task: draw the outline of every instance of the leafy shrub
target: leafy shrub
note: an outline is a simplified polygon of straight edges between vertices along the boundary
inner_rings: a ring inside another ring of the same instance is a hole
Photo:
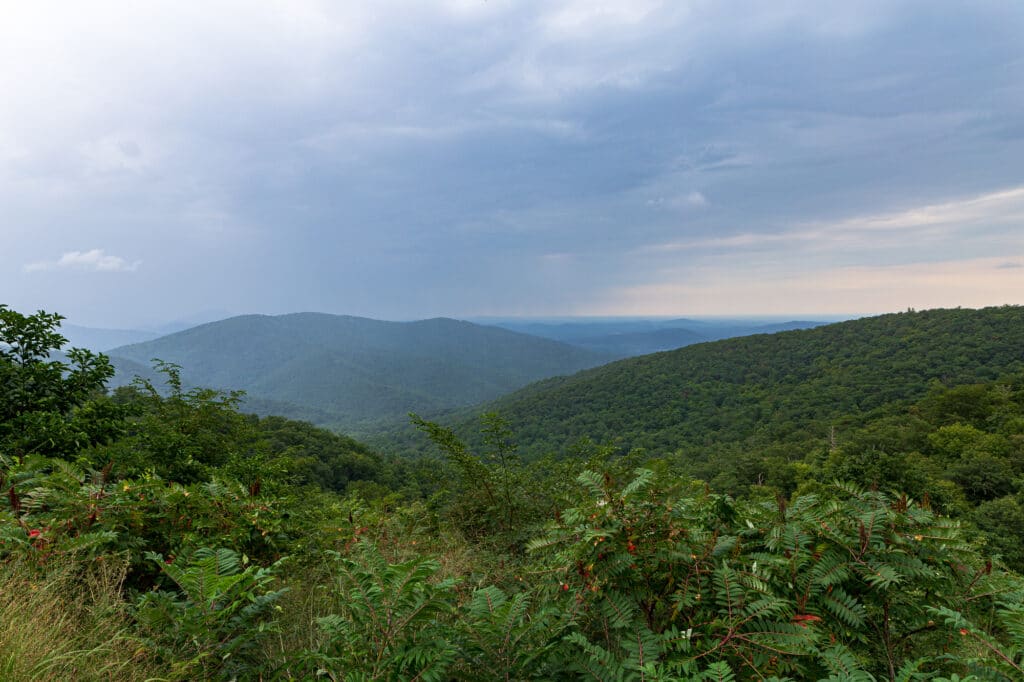
[[[171,665],[178,679],[251,677],[257,672],[260,663],[252,655],[258,651],[261,638],[273,630],[273,607],[284,591],[271,589],[278,564],[267,568],[249,565],[247,558],[227,549],[200,548],[189,556],[172,561],[154,552],[147,555],[176,586],[178,590],[149,592],[139,598],[136,605],[136,615],[145,640],[156,654]]]
[[[1003,575],[1000,584],[986,579],[993,571],[964,540],[956,524],[911,501],[843,485],[830,497],[800,496],[791,503],[742,503],[708,493],[680,496],[658,486],[652,471],[639,470],[635,479],[620,489],[609,479],[590,472],[579,479],[591,495],[578,506],[562,512],[560,521],[530,546],[560,578],[552,592],[561,595],[561,610],[577,614],[577,629],[567,637],[569,670],[598,679],[703,675],[720,663],[742,676],[791,675],[799,679],[897,677],[900,672],[929,666],[934,672],[965,673],[957,657],[971,658],[973,650],[937,624],[934,607],[981,614],[998,598],[1010,599],[1020,587],[1019,579]]]
[[[528,593],[519,593],[509,596],[496,587],[490,586],[475,590],[468,604],[464,607],[458,626],[462,645],[456,677],[461,680],[512,680],[544,678],[559,667],[553,664],[552,657],[558,648],[562,634],[570,624],[565,614],[550,606],[532,608],[533,601]]]
[[[107,357],[82,349],[69,349],[65,355],[67,361],[52,357],[68,342],[58,331],[63,316],[41,311],[32,315],[23,315],[0,303],[0,452],[20,458],[30,454],[68,454],[88,445],[105,441],[119,433],[119,410],[107,401],[89,401],[101,394],[105,381],[113,376],[114,370]]]
[[[450,621],[455,605],[455,584],[453,579],[434,580],[441,566],[434,560],[419,558],[396,564],[389,564],[372,544],[361,541],[353,559],[334,554],[334,594],[339,612],[317,619],[323,637],[318,648],[310,656],[318,675],[333,680],[444,680],[446,672],[456,658],[457,648],[452,642]]]

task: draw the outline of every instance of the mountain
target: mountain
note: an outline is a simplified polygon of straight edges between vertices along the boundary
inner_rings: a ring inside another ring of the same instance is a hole
[[[189,329],[204,324],[219,321],[236,316],[237,312],[233,313],[223,309],[205,309],[176,319],[145,327],[147,331],[154,332],[156,337],[166,335]]]
[[[748,318],[668,319],[638,319],[586,319],[550,322],[523,320],[495,320],[493,324],[504,328],[560,341],[622,358],[669,350],[697,343],[741,336],[815,327],[826,323],[819,321],[791,320],[782,322],[768,319]]]
[[[791,321],[780,323],[749,325],[731,323],[725,324],[702,324],[695,321],[681,320],[677,322],[692,323],[688,326],[666,327],[648,331],[609,334],[598,336],[579,338],[571,343],[582,347],[623,357],[631,357],[680,348],[697,343],[736,337],[815,327],[825,323],[810,321]]]
[[[759,334],[769,334],[778,332],[814,328],[828,323],[818,320],[794,320],[780,321],[716,319],[717,320],[678,320],[677,323],[685,323],[688,328],[703,335],[710,341]]]
[[[679,348],[685,346],[710,340],[704,335],[687,328],[665,328],[651,331],[620,333],[581,338],[573,342],[574,345],[623,357],[630,357]]]
[[[567,318],[555,320],[548,320],[492,318],[485,318],[475,321],[519,332],[574,344],[584,339],[618,334],[650,332],[665,328],[686,326],[683,321],[645,318]]]
[[[587,437],[626,449],[640,447],[654,452],[692,458],[713,458],[717,452],[735,452],[746,447],[794,448],[792,455],[810,443],[826,444],[831,429],[861,422],[873,412],[922,397],[933,383],[954,385],[992,380],[1024,368],[1024,307],[1009,306],[976,310],[937,310],[884,315],[801,330],[728,339],[620,361],[570,376],[540,381],[477,410],[496,410],[509,419],[526,454],[562,452],[579,439]],[[468,435],[474,426],[468,418],[459,430]]]
[[[391,322],[315,313],[300,313],[280,316],[245,315],[203,325],[146,342],[116,348],[109,353],[120,372],[114,383],[127,383],[132,371],[156,358],[180,365],[185,384],[247,391],[250,409],[339,425],[403,415],[410,411],[429,413],[490,400],[539,379],[592,367],[610,359],[607,355],[511,331],[442,318],[411,322]]]
[[[125,345],[143,342],[158,338],[160,334],[148,331],[129,329],[111,329],[87,327],[64,323],[61,327],[60,333],[69,340],[68,347],[84,348],[98,352],[103,352],[113,348]]]

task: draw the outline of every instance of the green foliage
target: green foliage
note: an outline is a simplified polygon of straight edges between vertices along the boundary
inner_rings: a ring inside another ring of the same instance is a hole
[[[293,483],[297,485],[316,485],[323,489],[341,493],[346,492],[350,485],[360,482],[386,483],[395,488],[401,487],[401,477],[390,463],[364,445],[348,437],[319,428],[308,423],[272,416],[260,419],[256,425],[260,440],[264,442],[271,457],[288,459]]]
[[[992,677],[993,673],[1009,680],[1024,678],[1024,607],[1021,602],[1023,595],[1018,584],[1012,590],[1001,589],[997,608],[995,612],[995,622],[1009,635],[1010,643],[1003,642],[959,611],[946,607],[931,608],[935,616],[941,619],[951,632],[957,632],[964,643],[964,647],[969,653],[963,656],[962,662],[972,671],[986,678]]]
[[[114,374],[107,357],[81,349],[70,349],[66,354],[67,362],[54,357],[67,342],[58,330],[62,316],[41,311],[33,315],[23,315],[0,303],[0,453],[20,457],[35,453],[44,454],[69,453],[94,443],[105,441],[117,434],[118,412],[107,402],[89,402],[101,394],[104,382]]]
[[[263,455],[257,432],[252,423],[236,410],[243,396],[238,392],[225,393],[209,389],[183,389],[179,366],[156,360],[156,370],[165,377],[167,392],[166,396],[148,379],[138,379],[130,391],[121,391],[119,399],[130,406],[133,413],[127,436],[111,447],[93,453],[94,459],[108,458],[115,461],[121,475],[134,477],[146,472],[152,472],[165,478],[186,484],[208,479],[212,472],[239,458],[254,459]]]
[[[981,532],[986,541],[987,549],[1000,558],[1008,565],[1020,571],[1024,566],[1024,505],[1019,494],[984,502],[970,512],[968,517]]]
[[[933,385],[928,395],[902,415],[886,416],[855,432],[836,447],[824,463],[823,475],[850,480],[860,480],[890,490],[901,490],[926,502],[940,511],[972,522],[981,530],[990,552],[1018,570],[1024,567],[1024,520],[1019,499],[1024,479],[1024,441],[1021,426],[1024,415],[1024,376],[1017,374],[993,382],[950,388]],[[970,397],[970,406],[962,404],[963,395]]]
[[[806,338],[741,342],[746,358],[702,356],[685,396],[718,411],[675,414],[671,439],[694,432],[665,450],[621,450],[582,439],[545,459],[521,458],[509,423],[485,414],[481,435],[468,444],[452,430],[414,418],[446,458],[403,463],[305,423],[240,415],[240,394],[190,387],[174,364],[159,364],[157,375],[103,399],[95,374],[60,405],[52,398],[76,370],[48,368],[41,351],[59,346],[55,317],[8,317],[25,340],[6,344],[0,375],[23,388],[9,394],[0,428],[5,435],[0,460],[0,677],[15,679],[171,679],[520,680],[1019,680],[1024,662],[1024,582],[1005,566],[1021,566],[1024,453],[1024,374],[994,380],[967,354],[945,357],[943,348],[992,352],[992,368],[1013,365],[998,342],[971,337],[984,330],[1016,337],[1001,326],[1018,318],[1018,309],[883,317],[875,329],[926,355],[921,365],[884,337],[871,361],[890,368],[892,387],[856,383],[877,376],[848,337],[857,324]],[[625,433],[662,407],[629,388],[630,414],[606,412],[608,430]],[[760,344],[806,365],[791,378],[761,356]],[[944,382],[975,381],[955,387],[929,381],[923,366],[941,369]],[[918,331],[940,334],[945,324],[953,334],[934,347]],[[639,379],[663,362],[658,356],[638,364]]]
[[[561,638],[569,624],[565,614],[550,606],[533,609],[530,594],[520,593],[509,596],[496,587],[489,586],[475,590],[463,613],[460,625],[463,647],[460,654],[459,679],[480,681],[497,679],[512,680],[536,678],[551,674],[554,669],[553,659]]]
[[[659,485],[652,472],[639,470],[635,479],[621,488],[597,474],[584,474],[579,481],[590,493],[581,506],[563,511],[561,520],[531,545],[560,580],[551,589],[577,616],[578,629],[565,640],[577,650],[569,659],[575,673],[601,679],[627,679],[641,675],[699,675],[714,663],[746,676],[786,675],[802,679],[896,679],[899,672],[919,669],[921,653],[955,649],[937,626],[931,609],[938,601],[983,615],[992,603],[991,568],[979,559],[954,523],[909,500],[843,486],[826,498],[811,495],[774,503],[739,502],[706,493],[681,496]],[[934,652],[926,662],[934,671],[963,672],[960,666]],[[1000,577],[1007,585],[1019,589],[1019,578]]]
[[[147,592],[137,600],[136,615],[145,641],[159,657],[171,663],[177,679],[253,677],[257,672],[253,658],[261,639],[273,630],[271,618],[274,604],[283,594],[283,590],[271,590],[279,563],[266,568],[246,564],[249,559],[230,550],[199,548],[188,556],[171,560],[154,553],[146,554],[175,585],[178,590]]]
[[[441,567],[433,560],[419,558],[396,564],[389,564],[371,544],[361,542],[354,558],[334,555],[334,585],[340,610],[336,613],[317,619],[323,636],[320,646],[311,656],[317,675],[333,680],[443,680],[447,670],[456,659],[457,649],[450,639],[451,626],[447,621],[453,610],[455,582],[451,579],[433,580]]]
[[[515,551],[526,541],[531,525],[539,519],[545,500],[519,461],[508,424],[496,414],[485,414],[482,418],[485,451],[483,455],[474,454],[452,431],[412,414],[410,418],[417,427],[424,431],[458,473],[459,485],[450,490],[454,498],[448,506],[447,513],[452,522],[469,538],[475,541],[491,541]]]
[[[253,489],[233,480],[213,480],[188,486],[173,484],[153,476],[137,479],[110,480],[105,472],[83,471],[61,460],[33,457],[8,467],[3,475],[12,483],[7,498],[0,503],[0,559],[28,551],[40,564],[75,556],[86,558],[114,553],[127,556],[130,569],[126,580],[132,588],[145,588],[156,578],[151,562],[144,561],[146,551],[177,554],[191,546],[218,542],[264,562],[277,557],[291,540],[283,524],[282,509],[288,503],[284,499],[252,494]]]
[[[571,376],[543,381],[503,398],[487,407],[501,412],[514,427],[525,456],[560,450],[584,436],[628,450],[639,446],[650,451],[677,452],[694,464],[691,472],[707,480],[735,465],[732,446],[759,451],[774,447],[801,450],[826,444],[832,426],[842,432],[875,414],[897,411],[898,407],[926,395],[933,380],[948,386],[990,381],[1023,368],[1019,349],[1024,346],[1024,307],[1005,306],[980,310],[937,310],[879,316],[803,330],[731,339],[620,361]],[[965,395],[934,408],[945,415],[970,414],[971,396]],[[753,468],[738,484],[744,487],[775,474],[771,468]]]

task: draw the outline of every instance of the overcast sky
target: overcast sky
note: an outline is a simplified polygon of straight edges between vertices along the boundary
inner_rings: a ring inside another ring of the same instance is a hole
[[[314,310],[391,319],[489,315],[683,315],[872,313],[917,308],[1024,303],[1024,2],[644,1],[477,0],[337,2],[61,2],[0,0],[0,300],[18,309],[59,311],[82,325],[136,327],[214,310],[217,314]]]

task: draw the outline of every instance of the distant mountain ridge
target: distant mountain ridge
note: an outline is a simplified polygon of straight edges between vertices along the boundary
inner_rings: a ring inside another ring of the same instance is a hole
[[[494,322],[495,326],[556,340],[623,358],[670,350],[698,343],[749,335],[815,327],[826,323],[822,321],[798,320],[777,321],[754,318],[733,318],[697,319],[679,318],[666,320],[650,319],[584,320],[573,322],[558,322],[499,320]]]
[[[305,418],[340,426],[418,411],[428,413],[487,401],[539,379],[579,371],[613,359],[609,355],[503,329],[443,318],[404,323],[319,313],[297,313],[277,316],[247,315],[209,323],[152,340],[113,349],[109,354],[119,371],[114,383],[127,383],[140,366],[148,366],[154,358],[180,365],[186,384],[247,391],[251,409]]]

